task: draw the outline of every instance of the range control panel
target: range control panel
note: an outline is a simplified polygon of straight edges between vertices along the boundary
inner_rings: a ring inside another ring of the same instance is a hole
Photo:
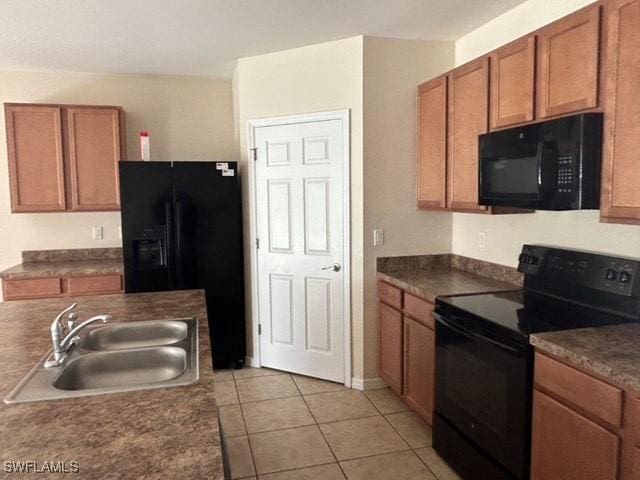
[[[575,251],[535,245],[525,245],[519,257],[519,271],[533,277],[541,277],[545,279],[545,288],[552,294],[554,289],[563,290],[569,285],[578,288],[591,289],[627,297],[640,296],[640,260],[630,259],[579,251]]]

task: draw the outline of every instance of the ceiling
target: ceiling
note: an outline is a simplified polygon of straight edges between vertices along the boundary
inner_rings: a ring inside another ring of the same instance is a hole
[[[363,34],[368,35],[427,40],[454,40],[522,2],[524,0],[1,0],[0,5],[0,70],[47,70],[66,71],[231,76],[236,58],[255,55]]]

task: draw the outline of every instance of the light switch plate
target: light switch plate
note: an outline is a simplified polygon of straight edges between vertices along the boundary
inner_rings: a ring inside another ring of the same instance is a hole
[[[94,240],[103,240],[104,237],[103,232],[103,227],[101,226],[94,226],[92,230]]]
[[[382,229],[374,229],[373,232],[373,245],[376,246],[380,246],[384,244],[384,230]]]

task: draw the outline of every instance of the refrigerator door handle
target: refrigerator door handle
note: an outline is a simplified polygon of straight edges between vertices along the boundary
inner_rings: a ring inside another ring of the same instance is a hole
[[[166,252],[169,287],[171,289],[175,288],[173,273],[174,256],[173,237],[174,228],[173,221],[172,203],[166,200],[164,204],[165,210],[166,245]]]
[[[176,236],[176,270],[178,282],[178,288],[183,288],[182,267],[182,248],[183,244],[182,237],[183,215],[183,209],[182,202],[178,200],[175,205],[176,213],[176,224],[175,228]]]

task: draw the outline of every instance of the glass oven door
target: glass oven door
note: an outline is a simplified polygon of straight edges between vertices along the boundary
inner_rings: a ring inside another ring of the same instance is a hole
[[[529,346],[501,342],[483,333],[469,330],[457,324],[453,316],[436,314],[436,411],[477,447],[517,478],[523,478],[527,471],[529,462],[532,374],[532,352]]]

